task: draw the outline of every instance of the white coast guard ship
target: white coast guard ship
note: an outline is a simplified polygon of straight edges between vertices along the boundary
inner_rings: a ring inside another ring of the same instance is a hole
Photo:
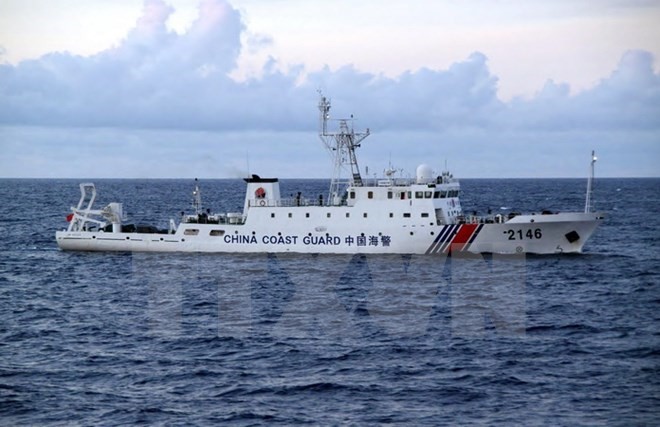
[[[81,199],[68,217],[69,225],[66,230],[56,232],[57,245],[64,250],[99,251],[200,252],[261,252],[405,254],[448,254],[460,252],[513,254],[518,253],[548,254],[581,252],[584,245],[603,218],[603,214],[591,212],[591,190],[595,157],[593,152],[584,212],[493,215],[484,217],[465,215],[459,200],[460,184],[448,171],[436,176],[428,165],[419,165],[414,179],[397,178],[391,167],[386,170],[382,179],[366,180],[362,178],[355,151],[370,132],[354,132],[351,120],[339,120],[339,131],[328,132],[330,104],[328,99],[322,96],[319,103],[320,119],[320,137],[334,159],[334,173],[328,197],[311,200],[298,196],[292,199],[281,197],[278,179],[254,176],[244,179],[247,185],[243,211],[223,214],[214,214],[202,208],[200,188],[196,185],[193,195],[194,214],[183,214],[178,225],[171,218],[169,229],[163,230],[148,226],[136,226],[125,223],[122,204],[112,203],[100,210],[92,209],[97,194],[93,183],[80,183]],[[349,180],[342,180],[342,170],[350,171]]]

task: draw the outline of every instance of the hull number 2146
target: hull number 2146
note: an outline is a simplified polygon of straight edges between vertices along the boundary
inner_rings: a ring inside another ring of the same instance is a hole
[[[510,229],[503,232],[504,234],[508,234],[508,240],[541,239],[542,237],[542,233],[541,229],[537,228],[533,230],[529,229],[525,231],[521,230],[514,230]]]

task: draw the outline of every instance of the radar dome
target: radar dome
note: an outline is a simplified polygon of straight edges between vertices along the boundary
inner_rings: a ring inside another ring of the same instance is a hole
[[[432,168],[426,164],[422,164],[417,167],[416,172],[417,184],[425,184],[433,182],[434,178]]]

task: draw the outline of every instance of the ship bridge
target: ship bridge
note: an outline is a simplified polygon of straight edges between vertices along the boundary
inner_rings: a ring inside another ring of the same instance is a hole
[[[431,168],[426,165],[420,165],[417,170],[417,179],[395,179],[390,175],[387,179],[375,180],[371,182],[365,180],[362,185],[351,185],[347,187],[345,197],[345,204],[350,207],[360,208],[372,210],[390,210],[390,217],[402,216],[407,217],[430,217],[431,212],[436,219],[438,224],[454,223],[463,215],[459,197],[460,191],[460,184],[450,173],[444,172],[438,176],[433,176]]]

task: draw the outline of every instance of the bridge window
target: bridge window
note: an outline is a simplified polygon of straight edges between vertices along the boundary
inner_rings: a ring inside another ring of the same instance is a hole
[[[275,218],[275,213],[271,213],[271,218]]]
[[[440,193],[439,191],[435,191],[434,194],[434,198],[440,198]]]
[[[424,197],[427,199],[432,198],[432,192],[430,191],[428,191],[424,193]]]
[[[363,213],[363,217],[366,218],[367,218],[367,213],[365,213],[367,212]]]
[[[308,218],[310,217],[310,213],[307,212],[305,215],[307,219]]]
[[[415,193],[415,198],[419,199],[422,198],[423,198],[423,192],[418,192],[420,191],[416,192]]]

